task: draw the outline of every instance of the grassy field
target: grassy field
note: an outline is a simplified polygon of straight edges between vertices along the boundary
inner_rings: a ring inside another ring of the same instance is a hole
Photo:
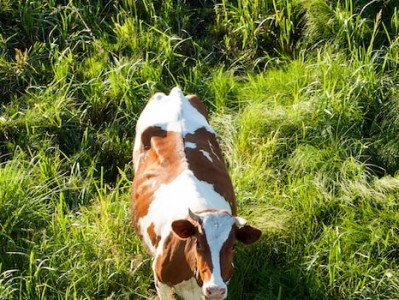
[[[168,91],[177,84],[187,93],[197,93],[211,111],[211,123],[217,131],[237,194],[240,214],[263,229],[263,238],[256,246],[237,249],[235,274],[229,288],[229,299],[399,299],[399,4],[394,0],[253,0],[231,1],[129,0],[111,1],[1,0],[0,8],[0,299],[153,299],[155,295],[149,259],[130,226],[128,203],[132,178],[131,157],[135,122],[148,98],[156,91]]]

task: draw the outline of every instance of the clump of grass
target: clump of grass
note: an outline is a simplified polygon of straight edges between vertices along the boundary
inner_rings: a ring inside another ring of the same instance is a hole
[[[49,211],[51,192],[45,183],[41,186],[36,184],[37,176],[36,178],[30,169],[31,163],[25,162],[20,158],[13,160],[1,165],[0,190],[2,215],[0,225],[1,223],[1,259],[0,263],[4,270],[16,268],[24,266],[25,249],[32,247],[32,241],[39,231],[46,226],[51,215]]]
[[[379,50],[381,45],[387,45],[394,30],[385,31],[381,28],[393,28],[396,26],[391,22],[396,19],[395,14],[396,5],[391,0],[384,4],[377,2],[368,2],[352,0],[340,1],[336,2],[315,0],[303,2],[305,10],[306,25],[304,41],[311,47],[326,43],[333,47],[353,51],[365,49],[366,50]]]
[[[264,231],[268,245],[278,253],[277,258],[267,257],[265,263],[251,266],[255,268],[276,268],[263,284],[269,284],[268,298],[293,297],[292,290],[315,299],[355,298],[359,295],[376,296],[396,294],[397,283],[389,270],[395,269],[396,259],[392,257],[391,246],[397,243],[390,230],[396,226],[390,216],[396,216],[396,207],[391,201],[396,197],[395,178],[389,176],[392,189],[383,191],[369,182],[375,181],[373,174],[380,174],[382,163],[373,164],[374,144],[383,149],[376,136],[370,135],[371,125],[379,120],[377,111],[384,110],[384,105],[376,103],[373,97],[390,88],[390,81],[381,80],[379,70],[370,67],[370,62],[357,59],[344,63],[345,54],[332,55],[328,48],[324,51],[320,51],[315,64],[309,60],[294,61],[284,69],[248,77],[235,85],[238,92],[237,101],[243,104],[234,121],[230,122],[230,131],[222,131],[230,141],[233,129],[233,142],[229,142],[227,161],[232,163],[231,172],[236,186],[240,207],[256,216],[261,204],[279,208],[271,225],[267,222],[267,218],[273,219],[264,214],[267,226]],[[285,261],[284,267],[272,265],[270,260]],[[276,238],[273,224],[281,225]],[[383,97],[382,102],[394,104],[394,100]],[[278,222],[280,217],[290,219],[287,223]],[[389,171],[388,162],[383,168]]]
[[[17,297],[30,299],[60,297],[70,299],[81,298],[82,293],[92,297],[105,297],[113,294],[122,295],[151,295],[147,288],[151,279],[149,275],[149,259],[144,255],[138,239],[132,231],[127,203],[129,199],[130,181],[124,171],[120,170],[120,178],[112,189],[104,181],[102,176],[98,181],[89,174],[83,179],[77,165],[68,176],[59,173],[64,159],[42,155],[21,164],[22,160],[8,162],[0,170],[2,201],[2,233],[0,241],[2,274],[1,289],[12,298]],[[95,197],[91,206],[77,208],[83,204],[78,198]],[[38,186],[36,182],[42,182],[43,186]]]
[[[150,265],[149,259],[144,255],[137,238],[132,234],[126,200],[128,200],[130,183],[121,179],[110,194],[110,188],[106,186],[97,186],[96,193],[98,198],[93,204],[82,209],[76,214],[69,211],[65,205],[65,201],[61,195],[51,226],[45,233],[47,237],[44,243],[40,244],[43,265],[35,265],[36,268],[41,268],[43,274],[37,277],[38,282],[36,289],[48,295],[59,297],[65,294],[67,298],[72,298],[80,297],[82,291],[88,296],[101,298],[113,295],[124,298],[131,294],[140,297],[152,295],[146,288],[151,280],[149,275]],[[49,286],[63,286],[63,290],[55,289],[47,290]],[[35,295],[38,291],[27,290],[28,295]]]

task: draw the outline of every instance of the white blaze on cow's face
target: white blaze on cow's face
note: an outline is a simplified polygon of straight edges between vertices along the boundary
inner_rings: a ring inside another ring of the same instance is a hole
[[[223,212],[221,213],[207,213],[201,216],[203,233],[206,238],[206,242],[209,248],[210,260],[210,265],[212,266],[212,270],[204,270],[205,272],[201,273],[203,280],[202,293],[208,297],[215,297],[223,299],[227,296],[227,287],[225,283],[230,279],[233,270],[232,261],[234,248],[234,239],[231,234],[233,230],[233,226],[237,221],[229,215]],[[202,246],[197,239],[197,257],[202,256],[203,252]],[[226,243],[228,245],[227,249],[222,249],[223,247]],[[222,267],[222,260],[223,262],[223,270]]]
[[[196,240],[196,247],[195,251],[196,259],[196,277],[199,284],[202,285],[202,294],[209,299],[220,300],[226,298],[227,294],[227,283],[233,275],[233,266],[234,246],[237,240],[246,244],[250,244],[258,240],[261,234],[260,230],[247,225],[243,226],[246,220],[231,215],[225,211],[211,210],[196,214],[189,212],[190,218],[182,220],[178,220],[172,223],[172,229],[177,236],[184,239],[193,238]]]

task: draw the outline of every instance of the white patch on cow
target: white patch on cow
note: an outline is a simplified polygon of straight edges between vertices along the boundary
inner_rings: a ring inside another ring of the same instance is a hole
[[[206,151],[202,149],[199,151],[211,162],[213,162],[213,160],[209,152]]]
[[[153,96],[152,100],[148,102],[145,108],[142,112],[136,126],[136,137],[134,147],[134,151],[139,150],[141,143],[141,136],[145,129],[152,126],[158,126],[165,130],[181,133],[183,138],[188,134],[191,134],[200,128],[205,128],[209,133],[216,134],[205,118],[195,107],[193,107],[188,99],[178,87],[173,88],[168,96],[162,93],[157,93]]]
[[[199,214],[202,220],[202,227],[206,235],[208,244],[211,252],[211,256],[213,268],[212,276],[208,282],[204,282],[202,289],[205,295],[206,288],[211,287],[227,288],[226,284],[225,284],[221,275],[220,254],[223,245],[229,237],[233,225],[236,221],[232,216],[222,212],[217,213],[209,213]]]
[[[229,203],[218,193],[214,189],[212,185],[195,177],[191,170],[186,169],[171,182],[167,184],[162,184],[158,190],[154,193],[154,197],[149,207],[147,215],[143,217],[139,220],[139,224],[142,229],[141,233],[146,243],[149,247],[153,255],[161,254],[163,242],[171,230],[171,224],[174,220],[187,218],[189,208],[194,212],[210,209],[224,210],[231,213],[231,209]],[[158,245],[158,252],[152,244],[146,230],[152,223],[154,223],[154,230],[157,235],[162,237]]]
[[[240,226],[244,226],[246,224],[246,220],[240,217],[236,216],[235,218],[236,222],[236,224]]]
[[[196,144],[191,142],[185,142],[185,148],[195,149],[196,148]]]
[[[194,278],[192,278],[188,280],[178,284],[174,286],[175,291],[177,295],[179,295],[182,299],[189,300],[199,300],[204,299],[204,298],[201,293],[201,289],[198,285],[198,284]]]

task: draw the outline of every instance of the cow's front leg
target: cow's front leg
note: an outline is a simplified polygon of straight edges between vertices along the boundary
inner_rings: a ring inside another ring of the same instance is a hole
[[[159,300],[173,300],[177,298],[174,295],[174,289],[166,284],[162,283],[158,281],[156,284],[156,288]]]

